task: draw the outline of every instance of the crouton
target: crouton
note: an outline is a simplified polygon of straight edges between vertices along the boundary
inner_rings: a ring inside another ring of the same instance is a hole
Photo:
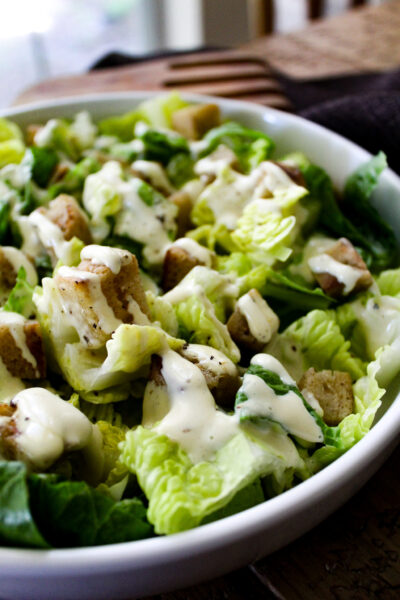
[[[43,126],[38,124],[31,124],[27,126],[27,127],[25,135],[26,141],[27,146],[31,146],[35,145],[35,137],[37,133],[41,130]]]
[[[230,334],[232,338],[239,347],[252,352],[260,352],[271,339],[279,327],[279,319],[256,289],[253,289],[239,299],[234,311],[228,319],[227,326]]]
[[[2,293],[3,291],[6,299],[9,293],[16,283],[17,273],[14,268],[13,264],[9,261],[6,254],[0,246],[0,286]]]
[[[0,404],[0,459],[13,460],[18,459],[18,450],[15,439],[17,433],[17,429],[15,421],[12,417],[16,411],[16,407],[5,404]],[[6,417],[6,418],[2,423],[2,417]]]
[[[178,207],[178,213],[176,218],[177,228],[177,237],[183,237],[187,231],[192,228],[191,213],[193,206],[192,198],[189,194],[183,191],[179,191],[169,196],[169,200]]]
[[[64,239],[68,241],[75,236],[80,239],[86,244],[92,243],[92,238],[88,223],[88,219],[86,215],[80,207],[75,198],[66,194],[61,194],[49,203],[48,207],[37,209],[61,229]]]
[[[207,104],[203,105],[196,105],[187,107],[174,112],[172,115],[172,126],[178,133],[191,140],[197,140],[202,138],[207,131],[219,125],[221,121],[220,111],[218,106],[214,104]]]
[[[317,373],[314,368],[309,368],[303,375],[297,385],[302,392],[306,392],[305,397],[311,393],[318,402],[323,411],[323,418],[327,425],[332,426],[338,425],[343,419],[354,411],[354,400],[351,377],[348,372],[324,370]]]
[[[0,358],[9,372],[15,377],[22,379],[40,379],[46,377],[46,361],[42,337],[39,322],[27,320],[23,323],[23,317],[16,315],[18,320],[15,324],[7,321],[0,322]],[[13,333],[17,327],[21,327],[22,331],[22,335],[14,336]],[[27,349],[21,348],[19,344],[21,339],[25,342]],[[7,317],[13,315],[13,313],[8,313]]]
[[[233,408],[236,393],[240,386],[241,382],[237,368],[232,361],[221,352],[213,348],[207,346],[195,344],[186,344],[180,352],[182,356],[194,364],[200,369],[211,392],[217,404],[226,408]]]
[[[302,173],[300,169],[293,165],[286,164],[282,162],[272,161],[278,166],[289,176],[292,181],[298,185],[307,188],[306,182]]]
[[[63,179],[69,171],[69,166],[65,163],[58,163],[55,167],[51,177],[50,183],[51,185],[57,183]]]
[[[185,250],[172,245],[167,251],[164,258],[162,284],[162,289],[166,292],[175,287],[195,266],[203,264],[197,258],[192,256]]]
[[[136,257],[128,251],[114,248],[87,246],[82,251],[81,256],[82,260],[78,267],[61,267],[54,278],[65,306],[70,314],[79,324],[79,334],[83,342],[89,347],[96,348],[104,344],[118,325],[122,323],[128,323],[147,324],[150,313],[140,277],[139,269]],[[120,260],[120,268],[116,273],[108,266],[90,257],[92,248],[100,248],[102,253],[106,253]]]
[[[372,277],[365,263],[350,241],[345,238],[340,238],[333,246],[325,251],[324,254],[310,259],[309,264],[311,270],[318,283],[325,293],[333,298],[337,298],[366,289],[372,285],[373,281]],[[321,259],[325,254],[339,263],[348,267],[346,271],[349,276],[349,284],[347,287],[343,281],[338,281],[333,268],[331,272],[324,270],[323,263],[319,264]]]

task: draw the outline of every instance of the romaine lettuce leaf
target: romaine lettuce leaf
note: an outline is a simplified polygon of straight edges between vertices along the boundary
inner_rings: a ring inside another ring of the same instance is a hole
[[[317,370],[329,369],[349,372],[353,380],[357,380],[365,374],[366,366],[364,362],[350,352],[350,341],[346,341],[335,319],[334,311],[313,310],[293,323],[273,340],[267,347],[267,352],[276,357],[285,367],[297,382],[305,371],[312,366]]]
[[[206,156],[216,150],[218,146],[222,144],[229,147],[235,153],[244,172],[248,172],[255,167],[261,162],[269,158],[274,148],[274,142],[265,134],[245,127],[235,122],[227,122],[220,126],[212,129],[203,138],[206,148],[200,152],[200,158]]]
[[[23,462],[0,461],[0,543],[9,546],[18,546],[29,547],[48,548],[49,545],[41,533],[32,517],[30,510],[30,495],[27,480],[27,467]]]
[[[241,431],[218,451],[212,461],[193,464],[184,450],[166,436],[140,426],[127,433],[126,439],[122,446],[121,460],[132,472],[136,473],[140,485],[149,500],[148,519],[154,526],[156,534],[168,534],[178,532],[197,526],[206,516],[227,505],[240,490],[246,487],[260,476],[275,472],[280,472],[293,465],[289,456],[278,454],[266,443],[250,437]],[[301,463],[296,451],[296,464]]]
[[[32,317],[36,312],[36,307],[33,301],[33,297],[34,287],[29,284],[27,277],[25,268],[22,265],[18,270],[16,282],[5,304],[2,309],[6,311],[19,313],[20,314],[27,318]]]

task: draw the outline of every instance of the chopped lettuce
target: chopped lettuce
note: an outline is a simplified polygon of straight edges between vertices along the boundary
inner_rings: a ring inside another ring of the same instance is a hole
[[[236,122],[227,122],[222,125],[209,131],[204,137],[204,141],[206,145],[205,149],[201,151],[200,157],[206,156],[216,150],[218,146],[222,144],[229,147],[236,155],[243,171],[247,172],[254,168],[263,161],[267,160],[270,156],[274,148],[274,143],[266,134],[244,127]]]
[[[86,546],[106,544],[145,538],[152,535],[152,529],[146,520],[146,511],[141,501],[135,498],[117,502],[95,490],[85,483],[76,481],[63,481],[59,476],[28,474],[24,463],[0,461],[0,542],[8,545],[40,548]]]
[[[18,313],[28,318],[36,313],[36,307],[33,301],[33,297],[34,287],[28,282],[25,268],[22,265],[18,270],[16,282],[5,304],[2,308],[3,310]]]
[[[313,366],[316,370],[328,369],[345,371],[349,372],[354,381],[365,374],[366,366],[362,360],[351,353],[350,348],[350,341],[346,341],[336,321],[333,311],[314,310],[290,325],[269,344],[267,351],[278,359],[285,367],[295,380],[299,379],[305,370]]]
[[[241,489],[245,488],[260,476],[275,472],[280,472],[291,466],[292,457],[276,453],[272,447],[262,441],[240,432],[224,445],[216,454],[212,461],[193,464],[184,450],[166,436],[140,426],[128,432],[122,446],[121,460],[132,472],[136,473],[140,485],[148,498],[149,504],[147,516],[158,534],[167,534],[179,532],[199,525],[206,516],[227,505]],[[301,462],[297,453],[294,452],[296,465]]]

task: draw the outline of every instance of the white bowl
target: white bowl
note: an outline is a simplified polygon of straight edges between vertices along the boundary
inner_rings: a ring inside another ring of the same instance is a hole
[[[256,560],[284,546],[317,524],[341,505],[365,483],[380,466],[395,446],[400,428],[399,377],[386,395],[376,423],[367,436],[343,456],[307,481],[269,501],[231,517],[183,533],[141,541],[89,548],[45,551],[0,548],[0,595],[2,599],[43,600],[93,599],[98,600],[114,598],[128,599],[167,591],[212,578]],[[371,155],[349,141],[317,125],[290,114],[242,102],[188,95],[188,100],[200,102],[217,102],[222,108],[224,115],[270,134],[281,152],[302,150],[315,162],[327,170],[336,185],[341,187],[349,174]],[[60,116],[71,116],[82,109],[89,110],[95,119],[132,110],[135,104],[155,94],[140,92],[67,99],[10,109],[3,114],[24,126]],[[400,179],[388,169],[382,176],[373,200],[381,213],[395,228],[400,239]]]

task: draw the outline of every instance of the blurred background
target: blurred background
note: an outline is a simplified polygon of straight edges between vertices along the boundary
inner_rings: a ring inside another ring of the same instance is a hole
[[[25,88],[47,78],[83,72],[108,52],[117,51],[130,54],[143,55],[166,49],[190,49],[202,46],[231,46],[250,40],[263,31],[255,16],[258,0],[16,0],[9,2],[3,1],[0,28],[0,107],[10,105],[15,97]],[[304,27],[307,17],[306,0],[275,0],[274,30],[280,32],[293,31]],[[348,0],[325,0],[324,15],[331,16],[340,13],[349,5]],[[380,4],[385,0],[369,0],[370,4]]]

